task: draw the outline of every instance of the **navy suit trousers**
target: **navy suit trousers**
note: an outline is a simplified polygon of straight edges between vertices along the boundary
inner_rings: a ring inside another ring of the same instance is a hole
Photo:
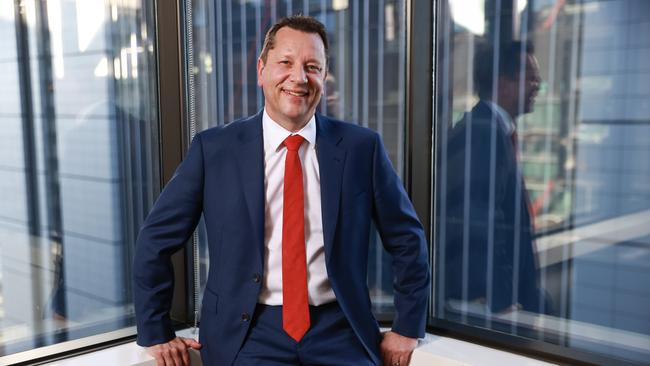
[[[251,326],[242,347],[238,353],[234,363],[235,366],[261,365],[275,366],[286,365],[348,365],[353,366],[374,365],[372,360],[354,332],[338,304],[334,303],[318,306],[310,306],[311,327],[299,343],[289,337],[282,328],[282,306],[271,306],[258,304],[253,317]]]

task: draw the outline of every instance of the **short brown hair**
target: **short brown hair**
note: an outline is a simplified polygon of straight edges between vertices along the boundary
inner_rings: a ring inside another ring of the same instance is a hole
[[[474,86],[480,98],[489,98],[491,97],[494,80],[500,77],[506,77],[512,80],[516,79],[522,68],[521,60],[524,53],[528,55],[534,54],[534,47],[532,42],[513,41],[501,44],[497,46],[480,39],[474,59]],[[495,62],[498,62],[498,70],[496,76],[494,73]]]
[[[281,28],[286,27],[307,33],[314,33],[319,35],[324,45],[326,62],[327,62],[329,46],[325,26],[313,17],[300,15],[295,15],[280,19],[279,21],[270,28],[266,34],[262,50],[259,57],[266,64],[268,52],[274,47],[275,35]]]

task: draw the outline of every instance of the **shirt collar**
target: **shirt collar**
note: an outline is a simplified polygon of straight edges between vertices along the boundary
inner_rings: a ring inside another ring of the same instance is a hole
[[[492,101],[488,100],[483,100],[487,105],[491,107],[492,110],[500,116],[501,123],[505,130],[507,134],[511,134],[515,131],[516,127],[514,122],[511,116],[500,106]]]
[[[294,133],[285,129],[271,118],[265,109],[264,109],[262,121],[263,125],[263,136],[265,145],[273,151],[277,151],[281,146],[286,138],[291,135],[300,135],[308,142],[310,146],[314,147],[316,138],[316,122],[314,114],[305,126],[300,130]]]

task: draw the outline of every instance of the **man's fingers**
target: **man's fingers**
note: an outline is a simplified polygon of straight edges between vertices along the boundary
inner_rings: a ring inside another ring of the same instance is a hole
[[[384,364],[387,366],[408,366],[410,363],[410,356],[401,352],[397,352],[393,353],[389,353],[385,359],[384,357]]]
[[[156,361],[156,366],[190,366],[190,359],[188,351],[189,348],[199,349],[201,348],[201,344],[190,338],[177,337],[168,342],[149,347],[148,346],[147,351]]]
[[[184,338],[180,337],[180,338],[187,347],[190,347],[195,349],[199,349],[201,348],[201,344],[195,340],[190,338]]]
[[[165,366],[165,362],[161,354],[157,353],[158,354],[152,355],[155,359],[156,363],[156,366]]]
[[[168,350],[161,352],[162,357],[164,361],[163,365],[166,366],[175,366],[175,364],[172,357]]]
[[[160,347],[156,347],[154,348],[150,348],[147,350],[150,356],[154,358],[156,362],[156,366],[166,366],[166,363]]]
[[[182,358],[182,365],[185,366],[189,366],[190,364],[189,354],[188,349],[184,349],[181,354]]]
[[[177,366],[182,366],[182,362],[179,350],[174,346],[173,346],[169,348],[169,353],[172,359],[173,363],[172,365]]]
[[[398,366],[396,365],[403,366],[407,366],[408,364],[407,362],[403,361],[406,358],[401,357],[399,353],[388,353],[386,358],[385,359],[385,365],[388,366]]]
[[[182,342],[177,342],[174,349],[175,353],[175,358],[179,361],[176,361],[180,364],[178,365],[189,366],[189,360],[188,347]]]
[[[385,366],[396,366],[398,362],[400,366],[405,366],[409,365],[412,353],[411,351],[392,350],[387,348],[381,347],[381,353],[382,359]]]

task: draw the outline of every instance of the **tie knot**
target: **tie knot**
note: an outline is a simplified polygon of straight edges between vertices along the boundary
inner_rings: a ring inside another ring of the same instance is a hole
[[[284,144],[290,152],[291,151],[297,151],[300,147],[304,139],[302,136],[298,135],[291,135],[284,140]]]

